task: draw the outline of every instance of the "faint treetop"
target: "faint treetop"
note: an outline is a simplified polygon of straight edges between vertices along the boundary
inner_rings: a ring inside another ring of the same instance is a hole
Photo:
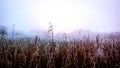
[[[6,27],[0,25],[0,35],[3,36],[7,34],[7,30]]]

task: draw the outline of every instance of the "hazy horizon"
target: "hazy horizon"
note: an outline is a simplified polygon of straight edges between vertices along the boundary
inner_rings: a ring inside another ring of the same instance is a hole
[[[8,30],[12,30],[13,28],[13,24],[15,24],[15,30],[18,31],[25,32],[34,31],[43,31],[48,29],[49,23],[50,22],[53,26],[55,34],[56,33],[63,32],[68,33],[81,29],[86,30],[90,30],[94,32],[119,32],[120,30],[120,9],[120,1],[118,0],[102,0],[98,1],[94,0],[73,0],[43,0],[45,1],[39,0],[4,0],[0,0],[0,25],[6,26]]]

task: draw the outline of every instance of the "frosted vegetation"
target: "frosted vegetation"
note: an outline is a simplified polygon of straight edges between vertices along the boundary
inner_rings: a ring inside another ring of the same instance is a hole
[[[96,34],[92,35],[88,34],[84,36],[82,36],[82,33],[77,34],[80,36],[75,36],[71,34],[63,34],[58,38],[54,35],[52,26],[51,25],[48,31],[48,37],[47,35],[44,39],[39,36],[35,35],[37,36],[28,37],[28,36],[17,37],[13,34],[12,38],[7,38],[7,34],[5,30],[0,30],[0,68],[90,68],[116,68],[120,67],[120,33],[116,32],[117,33],[105,34]]]

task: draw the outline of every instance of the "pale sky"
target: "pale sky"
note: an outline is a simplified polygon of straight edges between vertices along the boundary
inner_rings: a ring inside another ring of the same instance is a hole
[[[120,0],[82,0],[0,0],[0,25],[5,25],[8,29],[12,29],[13,24],[15,24],[15,30],[27,32],[34,30],[47,30],[49,25],[49,23],[50,21],[52,25],[53,23],[54,31],[55,33],[60,32],[64,32],[68,33],[73,31],[75,30],[84,29],[88,29],[95,32],[111,32],[120,31]]]

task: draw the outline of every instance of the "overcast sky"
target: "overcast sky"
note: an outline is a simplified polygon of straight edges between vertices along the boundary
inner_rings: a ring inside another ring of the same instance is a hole
[[[15,24],[15,30],[27,32],[34,30],[47,30],[48,28],[49,22],[53,24],[54,30],[55,33],[60,32],[69,32],[80,29],[88,29],[95,32],[109,32],[120,31],[120,0],[0,0],[0,25],[5,25],[8,29],[12,29],[13,24]]]

